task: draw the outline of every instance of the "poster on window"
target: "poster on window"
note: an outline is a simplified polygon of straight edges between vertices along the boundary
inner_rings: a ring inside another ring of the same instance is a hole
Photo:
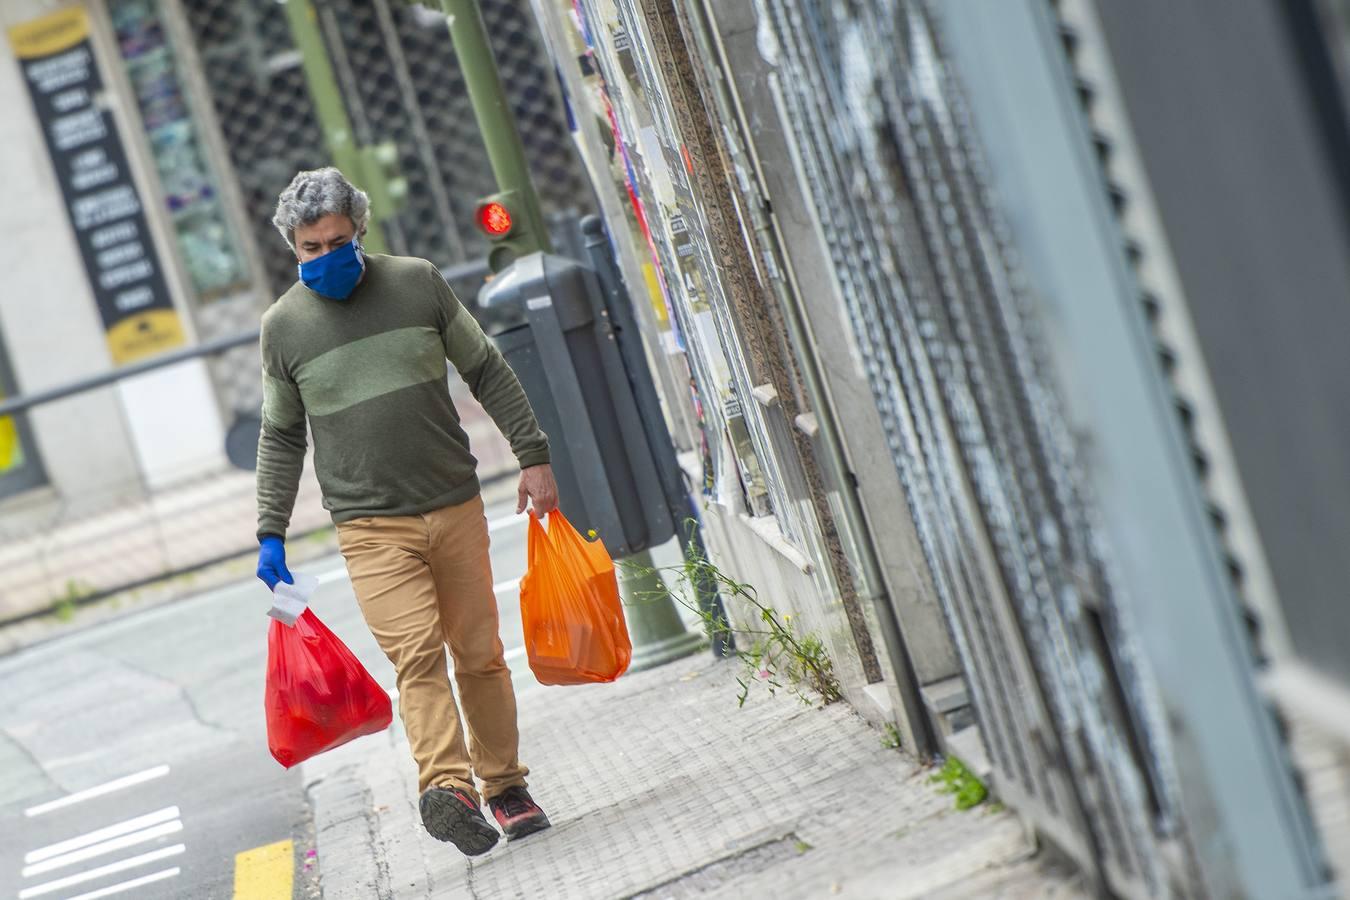
[[[124,149],[108,106],[90,38],[86,10],[76,7],[9,28],[8,34],[38,116],[103,323],[114,364],[123,365],[180,345],[184,342],[182,323],[173,305],[149,232],[141,200],[131,176]]]

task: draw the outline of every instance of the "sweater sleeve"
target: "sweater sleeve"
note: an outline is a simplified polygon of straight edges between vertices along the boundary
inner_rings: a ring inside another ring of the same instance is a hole
[[[508,441],[521,468],[550,463],[549,439],[541,429],[519,380],[494,344],[484,333],[470,312],[462,305],[438,270],[429,264],[442,322],[442,334],[447,358],[468,385],[472,394],[484,408]]]
[[[296,384],[287,373],[270,335],[266,318],[261,333],[263,397],[256,475],[258,519],[257,537],[270,534],[285,538],[296,498],[306,450],[306,427],[305,410]]]

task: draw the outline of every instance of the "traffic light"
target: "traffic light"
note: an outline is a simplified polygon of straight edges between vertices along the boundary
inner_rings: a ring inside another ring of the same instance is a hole
[[[504,238],[509,235],[514,223],[509,210],[499,202],[494,200],[482,203],[477,212],[477,220],[480,227],[490,239]]]
[[[506,190],[486,197],[480,200],[475,209],[475,223],[490,242],[488,261],[490,270],[494,273],[500,272],[516,259],[543,249],[539,236],[527,218],[526,211],[516,191]]]

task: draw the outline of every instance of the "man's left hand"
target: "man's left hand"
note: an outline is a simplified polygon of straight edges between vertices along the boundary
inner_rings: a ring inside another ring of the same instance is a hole
[[[545,464],[522,469],[518,492],[518,505],[517,514],[524,512],[528,501],[531,508],[531,514],[540,518],[557,508],[558,496],[557,486],[550,465]]]

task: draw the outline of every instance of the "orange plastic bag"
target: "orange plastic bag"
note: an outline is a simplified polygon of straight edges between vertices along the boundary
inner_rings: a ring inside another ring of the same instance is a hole
[[[547,532],[539,520],[531,516],[528,537],[528,569],[521,583],[521,606],[525,645],[531,669],[541,684],[572,684],[613,681],[626,671],[631,660],[632,648],[620,602],[614,564],[600,540],[586,542],[559,510],[550,513]]]

